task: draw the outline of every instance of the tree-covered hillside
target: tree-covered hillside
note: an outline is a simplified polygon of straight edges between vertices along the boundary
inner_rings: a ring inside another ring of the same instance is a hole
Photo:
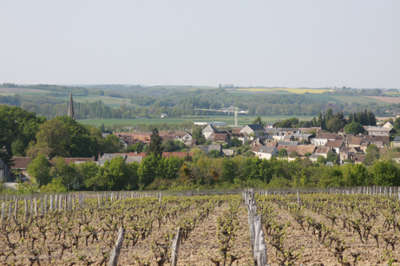
[[[148,87],[136,85],[129,86],[121,85],[63,86],[52,85],[29,85],[1,84],[0,89],[0,104],[13,105],[49,118],[66,114],[68,96],[71,91],[75,101],[76,118],[80,119],[158,117],[163,113],[171,117],[179,117],[185,115],[220,114],[197,109],[218,109],[231,106],[235,106],[243,110],[248,110],[249,115],[269,116],[282,115],[298,116],[302,115],[315,116],[320,112],[330,109],[343,112],[345,115],[367,109],[379,116],[390,116],[400,112],[400,94],[399,90],[367,89],[321,89],[313,91],[313,89],[268,89],[218,88],[183,86],[153,86]]]

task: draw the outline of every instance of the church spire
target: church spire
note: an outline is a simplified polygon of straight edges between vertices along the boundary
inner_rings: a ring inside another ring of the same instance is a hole
[[[71,119],[75,119],[74,112],[74,107],[72,93],[70,93],[70,97],[68,107],[67,113],[68,117],[73,118]]]

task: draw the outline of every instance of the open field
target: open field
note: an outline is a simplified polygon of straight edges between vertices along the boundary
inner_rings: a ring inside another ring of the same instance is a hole
[[[353,103],[362,104],[369,104],[373,103],[375,104],[379,103],[379,101],[373,98],[369,98],[368,96],[345,96],[343,95],[339,96],[335,95],[331,97],[335,99],[336,99],[340,102],[350,104],[355,104]]]
[[[322,89],[302,88],[287,88],[281,87],[283,88],[238,88],[236,89],[240,91],[259,92],[280,92],[280,91],[292,93],[297,94],[304,94],[306,93],[319,94],[332,91],[332,90],[326,89]]]
[[[102,101],[104,104],[109,105],[113,107],[119,107],[119,106],[124,104],[127,105],[131,105],[130,98],[123,98],[107,96],[99,96],[95,95],[97,96],[74,96],[74,100],[77,102],[91,102]]]
[[[40,195],[39,199],[2,200],[3,210],[0,235],[0,265],[106,265],[120,229],[124,228],[124,234],[119,257],[119,265],[171,265],[172,240],[178,233],[180,237],[177,265],[253,265],[251,238],[249,227],[248,210],[240,194],[205,196],[165,196],[157,198],[158,193],[115,192],[111,193],[87,194],[85,199],[75,194],[57,195],[58,198]],[[261,227],[263,231],[268,265],[387,265],[400,260],[400,240],[399,235],[400,211],[396,194],[367,195],[363,194],[298,194],[266,195],[262,193],[256,196],[257,213],[261,218]]]
[[[186,117],[174,118],[149,118],[127,119],[87,119],[79,120],[81,123],[94,126],[99,126],[103,124],[108,127],[115,126],[125,126],[148,125],[159,125],[164,124],[173,125],[177,125],[195,122],[216,122],[214,121],[224,122],[228,125],[234,124],[234,120],[233,116],[184,116]],[[289,118],[294,116],[262,116],[262,120],[268,123],[273,123],[277,121]],[[239,125],[243,125],[250,124],[257,116],[238,116],[238,121]],[[298,118],[301,120],[309,120],[313,118],[310,116],[295,116]]]
[[[380,102],[394,104],[399,104],[400,102],[400,97],[396,97],[380,96],[367,96],[368,98],[373,99]]]
[[[20,88],[1,88],[0,86],[0,95],[5,96],[9,96],[18,94],[31,95],[41,94],[48,93],[48,91],[38,89]]]

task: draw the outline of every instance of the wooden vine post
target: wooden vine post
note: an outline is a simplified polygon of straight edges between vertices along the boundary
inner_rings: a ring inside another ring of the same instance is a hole
[[[120,227],[118,234],[118,237],[114,247],[111,253],[110,258],[108,264],[108,266],[117,266],[119,254],[121,249],[125,231],[123,227]]]
[[[172,243],[171,252],[171,266],[176,266],[177,264],[178,258],[178,254],[180,242],[181,236],[181,229],[182,228],[178,227],[177,231]]]
[[[248,211],[248,219],[250,235],[250,240],[253,253],[253,257],[255,265],[260,266],[267,266],[267,249],[265,241],[265,235],[262,228],[261,216],[257,214],[257,207],[256,202],[254,196],[254,190],[247,190],[243,193],[243,197]]]

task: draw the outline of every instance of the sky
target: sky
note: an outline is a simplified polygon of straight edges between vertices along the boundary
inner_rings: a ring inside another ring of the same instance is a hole
[[[0,82],[25,83],[79,84],[203,85],[234,84],[238,86],[332,87],[385,88],[400,88],[400,0],[162,0],[0,0]]]

